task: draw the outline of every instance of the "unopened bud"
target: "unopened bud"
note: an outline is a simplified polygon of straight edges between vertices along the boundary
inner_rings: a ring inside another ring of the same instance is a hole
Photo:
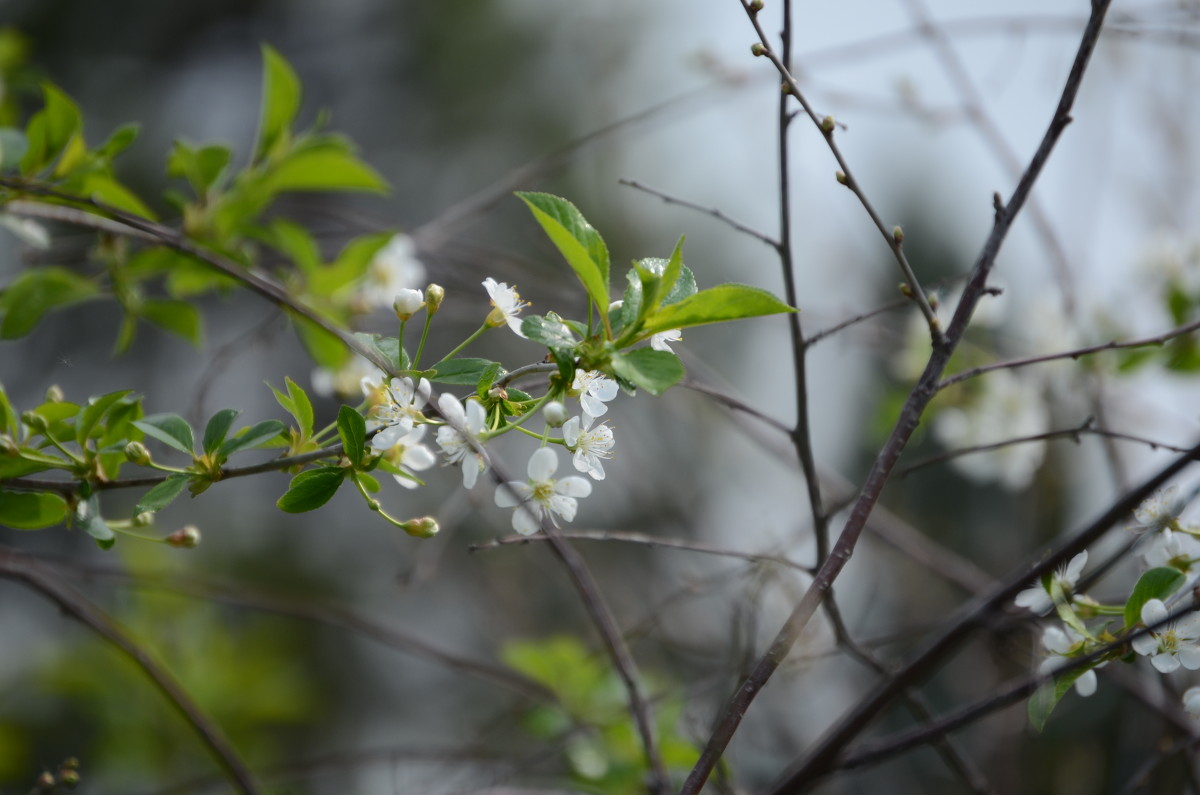
[[[759,42],[755,42],[751,48],[752,55],[759,57],[763,56],[766,52],[766,48]]]
[[[409,288],[403,288],[397,294],[393,304],[394,312],[400,320],[406,321],[419,311],[425,303],[421,291]]]
[[[19,454],[19,446],[17,442],[7,434],[0,435],[0,455],[9,456],[15,456]]]
[[[60,771],[58,782],[63,786],[72,789],[78,785],[81,779],[80,775],[76,770],[70,769],[65,769]]]
[[[201,542],[201,534],[198,528],[192,525],[188,525],[172,533],[166,537],[166,542],[171,546],[177,548],[195,548]]]
[[[754,13],[758,13],[764,8],[764,4],[763,0],[753,0],[749,5],[750,11]]]
[[[38,777],[36,781],[36,787],[38,790],[50,792],[56,787],[56,780],[53,774],[49,772],[43,772]]]
[[[401,524],[401,528],[410,536],[418,538],[428,538],[432,537],[438,533],[440,528],[437,522],[433,517],[427,516],[409,520]]]
[[[492,388],[488,392],[488,397],[492,400],[499,401],[508,400],[508,395],[507,391],[505,388],[497,386]]]
[[[834,132],[836,125],[835,119],[831,116],[827,115],[820,121],[820,128],[827,136]]]
[[[431,284],[426,287],[425,299],[428,315],[435,315],[444,299],[445,293],[444,288],[437,284]]]
[[[373,498],[370,498],[366,501],[368,509],[374,512],[379,512],[382,508],[381,504],[378,500]]]
[[[792,92],[790,83],[784,80],[781,84],[781,93],[785,95],[790,95]]]
[[[898,283],[898,289],[901,294],[907,298],[913,298],[914,294],[909,284],[905,283]]]
[[[63,402],[65,398],[63,391],[58,385],[52,385],[46,390],[45,397],[45,401],[51,403]]]
[[[27,426],[36,433],[45,433],[48,427],[45,418],[33,411],[24,411],[21,416],[22,423]]]
[[[560,427],[566,422],[566,409],[562,402],[556,400],[548,402],[544,405],[543,410],[544,417],[548,425],[552,427]]]
[[[843,171],[839,170],[835,172],[835,179],[839,184],[846,185],[848,180],[846,175]]]
[[[131,441],[125,446],[124,451],[126,459],[132,463],[142,466],[148,466],[151,462],[151,454],[143,443],[136,441]]]
[[[61,764],[62,769],[67,770],[77,770],[80,766],[80,761],[74,757],[67,757]]]
[[[895,225],[892,231],[892,236],[894,241],[898,244],[902,243],[904,239],[904,233],[902,227],[898,225]]]
[[[134,516],[132,522],[135,527],[145,527],[153,524],[155,516],[154,511],[144,511]]]
[[[927,301],[932,309],[937,310],[940,304],[940,295],[936,292],[927,293]]]

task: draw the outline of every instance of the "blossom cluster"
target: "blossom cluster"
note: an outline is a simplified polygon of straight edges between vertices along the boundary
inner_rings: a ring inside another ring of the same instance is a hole
[[[1052,611],[1060,621],[1044,628],[1040,643],[1046,655],[1037,669],[1040,675],[1053,678],[1061,669],[1084,656],[1092,659],[1072,674],[1074,689],[1080,696],[1089,696],[1097,690],[1097,670],[1110,661],[1123,658],[1129,650],[1148,659],[1154,670],[1166,675],[1181,669],[1200,670],[1200,604],[1194,603],[1193,586],[1200,575],[1200,528],[1185,524],[1181,517],[1195,493],[1182,497],[1175,486],[1150,496],[1136,509],[1129,530],[1140,537],[1136,548],[1148,569],[1124,606],[1107,606],[1078,592],[1089,559],[1086,549],[1039,581],[1017,594],[1015,604],[1040,616]],[[1089,628],[1088,619],[1123,614],[1127,621],[1123,631],[1114,635],[1107,623],[1102,628]],[[1200,685],[1184,692],[1183,708],[1200,720]]]

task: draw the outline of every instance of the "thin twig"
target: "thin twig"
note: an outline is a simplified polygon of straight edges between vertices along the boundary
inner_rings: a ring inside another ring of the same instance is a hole
[[[618,183],[644,192],[661,199],[668,204],[676,205],[697,211],[708,215],[726,224],[735,230],[754,238],[777,250],[781,247],[781,243],[762,232],[737,221],[716,208],[707,208],[690,201],[676,197],[645,185],[637,181],[625,178],[619,178]]]
[[[977,260],[958,307],[941,344],[936,342],[927,367],[906,401],[897,423],[873,464],[830,557],[823,563],[811,586],[789,616],[769,648],[723,710],[713,734],[684,785],[680,795],[696,795],[723,754],[752,702],[784,659],[850,558],[891,472],[935,393],[939,378],[964,333],[970,317],[981,296],[1005,238],[1062,133],[1071,120],[1070,113],[1100,31],[1110,0],[1096,0],[1059,102],[1043,139],[1008,203],[997,207],[993,228]],[[812,761],[786,779],[777,793],[793,791],[811,775]],[[811,758],[827,764],[827,752]],[[837,735],[843,744],[852,735]]]
[[[682,550],[718,556],[735,558],[755,563],[774,563],[811,575],[812,568],[796,562],[782,555],[746,552],[720,547],[699,542],[632,532],[592,530],[559,531],[560,536],[566,539],[605,542],[615,542]],[[513,535],[498,538],[488,542],[468,545],[468,550],[472,552],[498,548],[503,546],[527,544],[533,542],[545,542],[549,540],[546,536],[536,535],[531,536]]]
[[[249,769],[217,725],[203,711],[174,677],[149,651],[138,644],[120,625],[81,594],[42,570],[33,559],[12,549],[0,548],[0,576],[23,583],[57,605],[62,610],[112,645],[139,667],[200,738],[237,790],[248,795],[254,795],[261,791]]]
[[[939,391],[954,384],[992,371],[1004,369],[1015,369],[1039,363],[1067,359],[1076,360],[1084,356],[1106,351],[1137,348],[1151,346],[1160,346],[1167,342],[1200,329],[1200,321],[1195,321],[1158,334],[1129,341],[1116,341],[1055,353],[1010,360],[972,368],[944,379],[936,386]]]

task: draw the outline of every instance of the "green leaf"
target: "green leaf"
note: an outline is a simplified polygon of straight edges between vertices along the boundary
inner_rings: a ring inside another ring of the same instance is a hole
[[[219,448],[224,441],[233,422],[241,412],[235,409],[229,408],[220,410],[213,415],[207,423],[203,436],[203,448],[205,453],[210,455]]]
[[[637,387],[644,389],[654,396],[658,396],[681,379],[684,374],[684,369],[678,357],[669,352],[645,348],[641,348],[620,354],[615,354],[612,358],[612,369],[614,374]]]
[[[697,286],[694,274],[686,265],[681,265],[679,276],[662,300],[662,305],[668,305],[676,303],[697,293]]]
[[[402,353],[398,338],[360,332],[355,332],[354,336],[358,341],[373,349],[388,362],[398,362],[402,360],[407,361],[408,357],[406,353]]]
[[[600,235],[570,202],[559,197],[543,193],[517,192],[517,196],[527,204],[535,218],[575,272],[600,312],[607,313],[609,304],[609,255],[606,245]]]
[[[430,381],[450,385],[475,386],[485,372],[496,363],[490,360],[479,358],[459,358],[440,362],[435,366],[435,373],[427,376]]]
[[[576,341],[570,330],[556,313],[550,312],[545,316],[530,315],[522,319],[522,331],[528,339],[538,342],[554,350],[570,350],[574,348]]]
[[[285,381],[288,391],[288,395],[294,407],[291,413],[296,420],[299,428],[304,435],[309,436],[313,433],[314,414],[311,402],[306,392],[289,377],[285,376]]]
[[[17,492],[0,490],[0,525],[19,530],[32,530],[52,526],[63,522],[68,514],[67,502],[58,494],[46,492]]]
[[[11,128],[1,128],[0,133],[0,171],[6,172],[18,167],[29,147],[26,135],[22,131]]]
[[[662,331],[727,321],[796,311],[765,290],[741,284],[726,284],[704,290],[670,305],[666,305],[646,317],[644,326],[638,331],[644,337]]]
[[[15,440],[17,437],[19,429],[19,416],[13,407],[4,389],[2,384],[0,384],[0,433],[8,433]]]
[[[139,197],[122,184],[111,174],[106,171],[89,171],[68,182],[65,187],[71,191],[94,199],[105,204],[147,219],[155,220],[156,215]]]
[[[208,145],[196,148],[186,141],[176,139],[167,162],[167,176],[186,179],[198,197],[204,197],[213,186],[217,184],[231,160],[231,152],[228,147],[217,145]]]
[[[361,414],[350,406],[342,405],[339,409],[337,424],[338,430],[347,458],[356,466],[361,462],[364,454],[366,433],[365,420]]]
[[[286,432],[286,426],[278,420],[272,419],[262,421],[248,428],[238,432],[234,437],[226,440],[220,447],[218,451],[219,458],[223,459],[234,453],[262,446]]]
[[[274,218],[262,239],[290,259],[303,271],[311,271],[321,266],[321,254],[312,234],[303,226],[282,218]]]
[[[290,128],[300,107],[301,87],[298,78],[289,64],[274,48],[264,44],[262,50],[264,65],[264,80],[260,126],[254,161],[262,160],[272,153],[280,142],[286,142],[290,137]]]
[[[24,336],[34,329],[43,316],[50,310],[80,302],[95,295],[99,291],[91,281],[64,268],[53,266],[46,266],[27,271],[16,278],[0,293],[0,313],[4,314],[0,325],[0,338],[12,339]]]
[[[85,532],[94,539],[102,549],[111,548],[115,542],[115,533],[102,518],[97,497],[93,495],[85,502],[77,506],[75,516],[75,523]]]
[[[349,358],[350,353],[340,338],[300,315],[288,313],[295,323],[297,333],[309,354],[317,365],[333,370],[339,369]],[[342,320],[335,318],[330,318],[335,325],[342,325]]]
[[[194,435],[190,425],[181,417],[175,414],[164,413],[147,416],[131,423],[148,435],[189,456],[193,455]]]
[[[161,510],[171,503],[187,487],[190,477],[185,474],[171,474],[166,479],[153,487],[143,495],[134,508],[132,513],[135,517],[144,512],[156,512]]]
[[[1058,703],[1071,688],[1076,680],[1092,668],[1084,667],[1056,676],[1053,681],[1048,682],[1038,689],[1031,697],[1028,703],[1028,716],[1034,730],[1039,733],[1043,730],[1050,715]]]
[[[29,145],[20,163],[21,172],[27,175],[40,170],[62,152],[82,128],[82,117],[76,104],[62,91],[50,83],[43,83],[42,87],[45,98],[45,107],[31,118],[26,133]]]
[[[270,170],[263,180],[263,188],[272,193],[280,193],[290,191],[361,191],[385,193],[388,189],[387,183],[373,169],[351,153],[330,147],[293,153]]]
[[[502,366],[498,362],[492,364],[482,372],[475,386],[478,397],[487,405],[488,393],[495,382],[501,375],[504,371]]]
[[[203,341],[203,321],[196,307],[185,301],[158,299],[147,299],[140,304],[139,312],[146,320],[163,329],[181,337],[199,348]]]
[[[133,390],[123,390],[89,399],[88,404],[83,407],[76,424],[75,441],[82,446],[91,435],[96,426],[112,406]]]
[[[325,504],[334,495],[341,484],[348,470],[339,467],[329,466],[302,472],[293,478],[286,493],[277,502],[277,506],[285,512],[296,513],[311,511]]]
[[[96,154],[108,162],[125,150],[135,142],[139,133],[139,125],[131,123],[118,127],[109,137],[107,141],[96,150]]]
[[[1125,627],[1132,627],[1141,621],[1141,611],[1146,602],[1152,599],[1164,600],[1181,587],[1185,579],[1184,574],[1177,569],[1165,567],[1155,567],[1143,573],[1135,585],[1124,607],[1124,617]]]

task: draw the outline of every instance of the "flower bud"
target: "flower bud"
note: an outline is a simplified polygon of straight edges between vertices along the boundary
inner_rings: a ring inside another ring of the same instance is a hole
[[[553,427],[559,427],[563,425],[567,418],[565,407],[561,401],[554,400],[545,404],[543,408],[543,414],[547,424]]]
[[[63,391],[58,385],[52,385],[46,390],[45,397],[45,401],[51,403],[63,402],[65,398]]]
[[[406,321],[419,311],[425,303],[421,291],[409,288],[403,288],[397,294],[393,303],[394,312],[400,320]]]
[[[432,316],[436,314],[444,299],[445,292],[443,287],[437,284],[431,284],[426,287],[425,298],[428,314]]]
[[[132,524],[136,527],[144,527],[152,525],[156,514],[152,511],[143,511],[133,517]]]
[[[378,499],[370,498],[366,500],[368,509],[374,512],[379,512],[382,508],[381,504]]]
[[[21,416],[22,423],[29,427],[34,433],[44,434],[48,428],[48,424],[45,418],[33,411],[24,411]]]
[[[759,42],[755,42],[751,48],[752,55],[759,57],[765,55],[766,51],[765,47]]]
[[[428,538],[432,537],[438,533],[440,528],[437,522],[433,517],[427,516],[409,520],[400,526],[408,535],[418,538]]]
[[[493,387],[488,392],[489,399],[496,401],[503,401],[508,399],[508,394],[506,389],[502,387]]]
[[[201,542],[201,534],[198,528],[192,525],[188,525],[170,534],[165,540],[171,546],[177,548],[195,548]]]
[[[846,185],[848,180],[847,175],[843,171],[839,170],[835,172],[835,179],[839,184]]]
[[[902,227],[898,225],[895,225],[892,231],[892,236],[894,241],[898,244],[902,243],[904,239],[904,233]]]
[[[836,125],[835,119],[832,116],[826,115],[820,123],[820,128],[827,136],[834,132]]]
[[[0,434],[0,455],[9,456],[15,456],[19,454],[19,446],[15,440],[6,434]]]
[[[758,13],[764,8],[764,4],[763,0],[753,0],[749,5],[750,11],[754,13]]]
[[[151,455],[148,449],[141,442],[135,441],[131,441],[124,447],[124,455],[129,462],[142,466],[148,466],[151,462]]]
[[[60,770],[58,783],[67,788],[72,789],[80,783],[81,778],[78,772],[74,770]]]
[[[36,790],[41,791],[50,792],[55,788],[57,783],[53,774],[47,771],[43,771],[38,777],[35,784]]]

